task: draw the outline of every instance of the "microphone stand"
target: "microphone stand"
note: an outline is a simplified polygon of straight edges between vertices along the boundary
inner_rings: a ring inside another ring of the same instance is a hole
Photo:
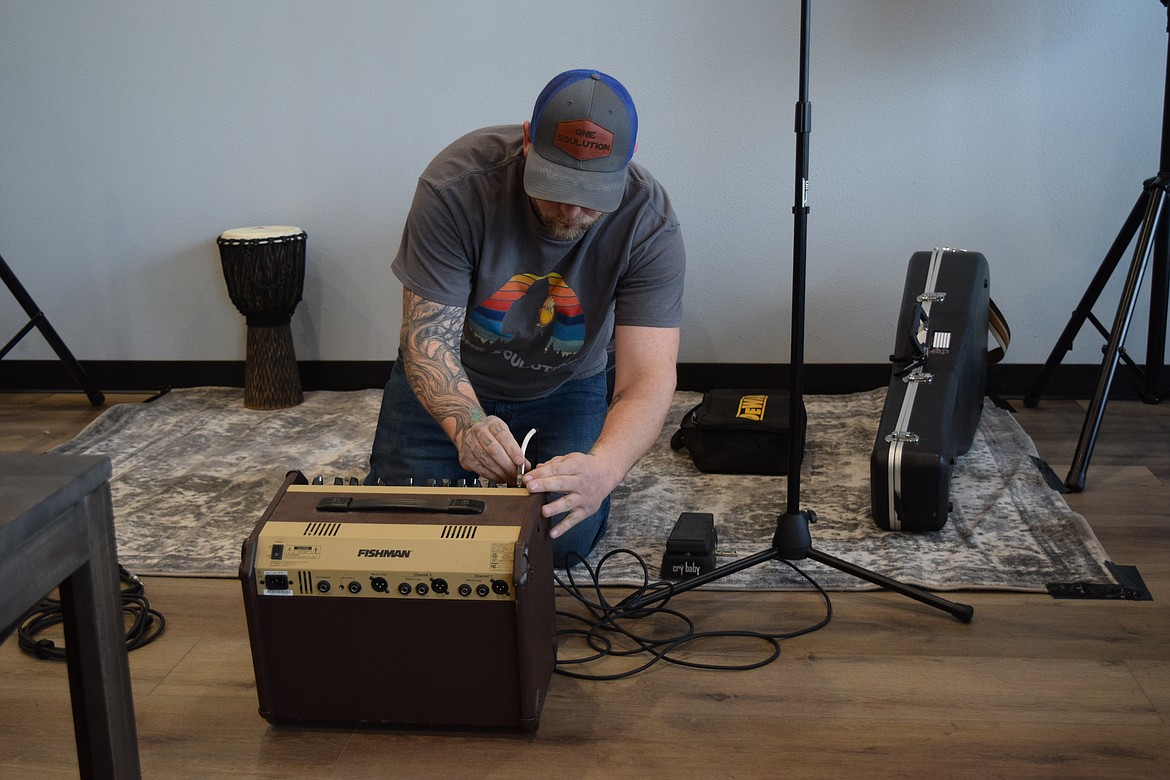
[[[755,554],[684,581],[622,602],[623,607],[635,610],[764,562],[777,559],[792,560],[811,559],[949,613],[964,623],[971,621],[974,611],[972,606],[950,601],[924,590],[871,571],[813,548],[809,526],[817,520],[815,512],[800,507],[802,452],[801,436],[794,435],[789,438],[786,512],[779,517],[771,547]],[[810,0],[802,0],[799,87],[799,99],[796,105],[796,163],[794,220],[794,240],[789,408],[789,420],[798,421],[803,416],[805,292],[807,243],[809,138],[811,131],[811,103],[808,99],[808,79],[810,24]]]

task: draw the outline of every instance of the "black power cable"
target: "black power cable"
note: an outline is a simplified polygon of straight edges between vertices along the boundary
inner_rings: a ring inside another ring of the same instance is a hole
[[[825,604],[825,616],[817,623],[794,631],[773,633],[750,630],[698,631],[694,621],[683,613],[667,607],[675,586],[667,580],[650,581],[650,568],[642,557],[632,550],[618,549],[600,558],[595,571],[579,554],[574,562],[583,566],[590,582],[579,587],[570,564],[566,580],[554,573],[557,584],[585,608],[586,615],[557,610],[557,616],[583,624],[584,628],[570,628],[557,630],[558,647],[562,647],[569,638],[578,638],[593,652],[579,657],[557,659],[555,672],[564,676],[588,680],[617,680],[637,674],[660,662],[698,669],[728,671],[744,671],[759,668],[772,662],[780,656],[780,641],[813,632],[827,625],[832,618],[832,606],[828,593],[807,574],[789,561],[777,559],[794,570],[819,592]],[[770,647],[765,658],[742,664],[712,664],[686,660],[677,656],[678,651],[699,641],[721,638],[743,638],[750,641],[762,641]],[[643,584],[621,601],[611,604],[600,585],[602,569],[615,554],[632,556],[641,567]],[[649,656],[635,668],[610,674],[596,674],[574,671],[570,667],[594,663],[608,657],[631,657],[639,655]],[[681,624],[677,632],[664,634],[660,620],[655,622],[656,639],[641,635],[629,627],[632,622],[664,615],[676,619]],[[627,605],[642,601],[648,595],[661,602],[658,606],[632,608]],[[614,638],[627,640],[632,646],[619,650]],[[583,587],[592,592],[586,597]]]
[[[123,614],[130,617],[126,630],[126,638],[129,651],[153,642],[165,631],[165,618],[161,613],[151,607],[142,581],[135,575],[119,564],[119,577],[123,585],[121,592]],[[18,642],[20,649],[42,660],[66,661],[66,648],[47,638],[35,639],[38,634],[51,627],[63,623],[64,617],[60,599],[46,597],[21,617],[18,633]]]

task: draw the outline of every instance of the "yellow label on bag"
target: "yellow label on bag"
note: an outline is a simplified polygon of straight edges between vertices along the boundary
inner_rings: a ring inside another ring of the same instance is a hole
[[[767,400],[767,395],[763,394],[757,395],[749,395],[741,396],[736,417],[746,419],[757,421],[762,421],[764,416]]]

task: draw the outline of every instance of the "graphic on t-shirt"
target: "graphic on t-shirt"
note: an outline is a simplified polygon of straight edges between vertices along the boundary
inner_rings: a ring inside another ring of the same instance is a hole
[[[471,332],[484,344],[508,343],[519,333],[544,334],[548,340],[546,347],[561,356],[571,356],[580,349],[584,341],[585,321],[583,309],[576,294],[558,273],[542,275],[526,273],[515,275],[490,297],[473,309],[468,319]],[[533,308],[539,300],[540,306],[535,312]],[[533,298],[543,294],[543,299]]]

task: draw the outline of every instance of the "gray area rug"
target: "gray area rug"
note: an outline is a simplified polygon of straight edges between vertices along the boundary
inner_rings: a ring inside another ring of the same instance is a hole
[[[364,476],[382,391],[308,392],[302,405],[277,412],[245,409],[242,388],[177,389],[150,403],[114,405],[56,453],[109,455],[113,464],[112,490],[120,562],[135,573],[183,576],[236,576],[242,544],[291,469],[312,476]],[[874,525],[870,513],[868,461],[884,401],[884,389],[851,395],[805,397],[809,420],[801,490],[802,508],[814,511],[820,520],[811,527],[814,546],[820,551],[905,582],[936,590],[980,589],[1042,591],[1049,582],[1115,582],[1104,566],[1107,556],[1088,525],[1043,478],[1033,444],[1009,412],[987,404],[971,451],[958,460],[952,484],[953,513],[942,531],[926,534],[883,532]],[[708,475],[697,472],[686,453],[672,452],[668,442],[680,419],[702,396],[680,391],[658,442],[614,492],[609,534],[589,561],[594,568],[608,551],[628,548],[643,558],[656,578],[668,533],[681,512],[712,512],[722,551],[744,556],[769,548],[777,517],[785,511],[787,485],[784,477]],[[787,566],[773,560],[724,578],[706,587],[745,590],[804,590],[809,585]],[[644,571],[633,555],[612,555],[600,571],[605,584],[642,584]],[[820,563],[805,560],[799,565],[828,590],[870,589],[874,586]]]

